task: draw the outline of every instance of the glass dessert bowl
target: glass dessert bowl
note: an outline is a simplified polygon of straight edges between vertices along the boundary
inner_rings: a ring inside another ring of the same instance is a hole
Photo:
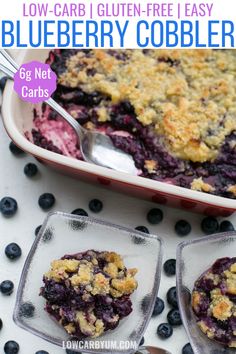
[[[118,304],[115,298],[115,304],[123,306],[124,316],[119,316],[121,320],[114,324],[114,329],[110,328],[99,336],[95,338],[83,336],[83,348],[77,348],[81,352],[110,352],[109,343],[116,347],[116,352],[135,352],[134,343],[138,345],[150,318],[159,287],[162,256],[162,243],[158,237],[151,235],[146,235],[136,231],[93,219],[56,212],[48,215],[29,253],[24,266],[17,294],[17,298],[13,316],[16,324],[34,334],[54,344],[65,347],[69,343],[78,339],[67,333],[61,324],[60,324],[47,313],[52,310],[51,303],[47,302],[47,311],[45,311],[46,301],[44,297],[46,284],[48,290],[51,285],[51,280],[43,283],[43,274],[55,274],[48,272],[52,263],[55,267],[50,269],[53,273],[58,267],[62,270],[61,264],[52,262],[63,257],[67,264],[66,267],[78,267],[78,261],[72,260],[76,257],[85,261],[93,254],[93,259],[101,257],[103,251],[110,251],[109,255],[119,254],[122,258],[125,265],[127,272],[135,267],[138,271],[135,277],[139,285],[135,291],[131,291],[126,302],[123,296],[123,304]],[[57,286],[52,289],[54,301],[56,295],[61,295],[61,290]],[[104,313],[100,313],[103,307],[101,306],[96,313],[102,318]],[[135,272],[131,272],[131,280],[133,283]],[[147,267],[149,271],[149,277],[145,276]],[[120,345],[121,342],[131,343],[124,346]],[[73,280],[77,282],[76,275],[72,276]],[[67,329],[73,328],[67,322]],[[39,296],[40,288],[43,296]],[[63,301],[59,304],[63,309]],[[116,283],[122,279],[115,279]],[[67,308],[66,315],[70,315]],[[92,253],[87,250],[96,250]],[[99,327],[102,321],[98,321]],[[76,347],[70,348],[76,351]],[[93,345],[96,340],[96,347]],[[132,283],[134,289],[136,285]]]
[[[179,306],[183,322],[195,354],[231,354],[235,353],[235,348],[230,348],[227,346],[231,340],[233,341],[231,324],[233,323],[231,318],[229,324],[225,318],[218,318],[219,310],[222,316],[224,309],[220,306],[220,301],[224,302],[223,306],[230,304],[235,307],[235,301],[234,296],[230,296],[230,302],[228,298],[230,292],[226,290],[228,286],[221,283],[222,277],[222,269],[227,271],[225,277],[226,283],[230,272],[226,270],[234,263],[234,259],[236,252],[236,232],[230,232],[213,235],[188,242],[184,242],[179,245],[177,251],[177,289]],[[216,340],[218,335],[219,342],[225,341],[225,345],[221,344]],[[221,293],[219,298],[217,293],[221,288]],[[214,276],[210,274],[213,270]],[[208,334],[212,339],[207,338]],[[222,261],[217,261],[222,258]],[[207,334],[202,331],[203,329]]]

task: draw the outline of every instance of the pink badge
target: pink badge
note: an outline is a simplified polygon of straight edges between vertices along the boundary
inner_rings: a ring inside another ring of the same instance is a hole
[[[21,98],[23,100],[32,103],[39,103],[49,99],[52,94],[56,89],[57,81],[57,77],[55,73],[51,69],[49,65],[36,61],[32,61],[21,66],[14,76],[14,89]]]

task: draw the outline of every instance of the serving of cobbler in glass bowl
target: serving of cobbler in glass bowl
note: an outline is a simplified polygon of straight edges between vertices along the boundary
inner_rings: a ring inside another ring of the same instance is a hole
[[[58,76],[58,86],[53,98],[87,129],[96,129],[110,136],[115,146],[132,155],[140,176],[210,194],[234,199],[236,195],[236,160],[235,156],[236,136],[236,55],[234,50],[107,50],[100,49],[82,50],[56,50],[50,52],[47,61]],[[62,121],[58,115],[44,104],[41,112],[34,110],[34,126],[28,137],[37,145],[51,151],[78,159],[82,159],[78,143],[72,128]]]
[[[48,215],[27,257],[20,280],[13,318],[17,325],[30,332],[54,344],[65,347],[68,342],[83,342],[83,352],[96,353],[111,351],[108,343],[114,343],[117,353],[130,353],[134,351],[134,344],[138,346],[151,316],[158,290],[160,281],[162,254],[162,242],[157,236],[144,234],[136,230],[128,229],[103,221],[59,212],[55,212]],[[30,314],[24,310],[29,304],[32,310]],[[120,342],[128,344],[121,347]]]
[[[229,232],[227,233],[221,233],[190,241],[181,243],[177,248],[177,267],[176,271],[177,283],[177,290],[179,307],[184,326],[195,354],[234,354],[236,345],[236,242],[236,232]]]

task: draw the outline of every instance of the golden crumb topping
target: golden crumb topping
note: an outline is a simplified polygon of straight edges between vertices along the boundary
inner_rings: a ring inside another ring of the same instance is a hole
[[[202,177],[198,177],[200,178],[196,178],[192,181],[191,185],[191,189],[193,190],[206,192],[206,193],[214,191],[214,188],[209,184],[203,181]]]
[[[210,337],[210,339],[214,337],[214,330],[213,332],[212,328],[208,327],[206,323],[204,321],[200,321],[197,323],[200,328],[202,331],[202,332],[206,334],[209,339]]]
[[[232,316],[232,312],[233,304],[229,299],[227,296],[221,295],[217,295],[219,296],[214,296],[210,306],[210,308],[212,312],[213,317],[214,317],[219,320],[223,321]]]
[[[228,187],[227,191],[231,193],[235,196],[236,196],[236,185],[232,185]]]
[[[126,269],[121,256],[114,252],[103,252],[99,255],[105,263],[104,267],[99,271],[95,270],[98,268],[98,259],[94,258],[89,261],[85,259],[78,260],[74,259],[66,259],[54,260],[51,264],[51,270],[45,274],[45,277],[59,282],[67,279],[73,287],[86,286],[86,289],[93,295],[103,295],[110,294],[115,297],[120,297],[123,295],[131,294],[137,287],[137,282],[134,277],[137,272],[137,268]]]
[[[236,295],[236,274],[231,269],[235,270],[235,264],[233,264],[230,269],[230,271],[228,270],[227,269],[224,273],[226,277],[227,294],[228,293],[234,295]]]
[[[158,136],[162,136],[164,144],[172,154],[180,158],[198,162],[210,161],[215,159],[226,136],[236,129],[236,54],[234,50],[150,50],[146,51],[138,50],[109,50],[95,49],[87,53],[81,51],[67,60],[67,70],[59,78],[59,83],[74,87],[79,87],[87,93],[97,91],[107,96],[112,104],[116,104],[122,101],[129,101],[133,106],[138,119],[144,126],[151,125]],[[103,122],[109,119],[108,101],[102,101],[97,108],[99,121]]]

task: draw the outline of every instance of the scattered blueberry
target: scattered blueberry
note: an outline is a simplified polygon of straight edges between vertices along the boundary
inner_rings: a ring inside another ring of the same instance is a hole
[[[142,299],[141,304],[141,309],[144,314],[146,313],[150,303],[151,297],[151,296],[152,295],[148,294]]]
[[[190,343],[187,343],[182,349],[182,354],[194,354],[193,350]]]
[[[202,231],[206,234],[212,234],[217,232],[219,228],[219,224],[216,218],[209,216],[204,218],[201,223],[201,227]]]
[[[1,199],[0,204],[0,212],[5,216],[9,217],[13,216],[16,212],[18,207],[16,200],[10,197],[5,197]]]
[[[9,77],[5,76],[1,78],[0,81],[0,89],[3,93],[7,80],[9,79],[7,78]]]
[[[18,353],[20,348],[18,343],[12,340],[11,340],[7,342],[6,342],[4,346],[4,350],[5,354],[16,354]]]
[[[35,233],[35,236],[37,236],[42,226],[43,225],[38,225],[40,226],[37,226],[34,233]]]
[[[222,232],[234,231],[235,230],[233,225],[229,220],[225,220],[220,223],[219,231]]]
[[[5,249],[5,253],[8,258],[12,260],[18,259],[21,255],[22,253],[21,249],[19,245],[15,243],[11,243],[7,245]]]
[[[35,353],[36,354],[50,354],[48,352],[43,350],[40,350]]]
[[[172,309],[172,311],[171,309],[167,315],[167,319],[169,324],[173,326],[178,326],[182,324],[181,316],[179,310],[177,309]]]
[[[185,220],[180,220],[176,222],[175,227],[175,232],[180,236],[187,236],[191,231],[191,226],[189,222]]]
[[[160,338],[165,339],[169,338],[173,333],[173,329],[171,325],[168,323],[163,323],[159,325],[157,329],[157,333]]]
[[[0,331],[2,329],[3,325],[2,319],[0,317]]]
[[[157,208],[154,208],[150,210],[147,214],[147,219],[149,223],[154,224],[159,224],[163,219],[163,212],[162,210]]]
[[[149,234],[149,232],[148,228],[142,225],[140,226],[135,227],[135,229],[139,231],[144,233]]]
[[[35,176],[37,174],[38,170],[38,168],[36,164],[32,163],[29,163],[25,165],[24,170],[24,174],[28,177],[30,178]]]
[[[88,216],[88,213],[83,209],[79,208],[77,209],[76,209],[71,212],[71,214],[76,215],[84,216]]]
[[[39,206],[44,210],[47,210],[51,208],[55,203],[55,198],[53,194],[49,193],[45,193],[43,194],[39,197],[38,202]]]
[[[176,260],[174,259],[169,259],[164,263],[163,267],[164,271],[167,276],[174,276],[176,273]]]
[[[177,296],[176,287],[172,287],[168,290],[167,295],[167,300],[168,304],[172,306],[177,309],[178,307]]]
[[[0,292],[5,295],[11,295],[14,289],[14,285],[12,281],[8,280],[6,280],[0,283]]]
[[[144,337],[143,336],[139,344],[141,347],[143,345],[145,341]]]
[[[9,147],[9,149],[13,155],[18,156],[24,154],[24,151],[19,148],[14,142],[10,142]]]
[[[34,305],[30,302],[27,302],[23,303],[20,307],[20,316],[26,317],[29,318],[33,317],[35,309]]]
[[[146,242],[145,238],[139,237],[141,236],[132,235],[132,239],[133,243],[138,245],[143,244],[147,243]]]
[[[92,212],[97,213],[98,213],[102,210],[103,206],[103,203],[98,199],[92,199],[89,203],[89,208]]]
[[[155,303],[152,315],[152,317],[154,317],[162,313],[164,309],[165,305],[164,306],[164,301],[158,297],[157,296]]]

